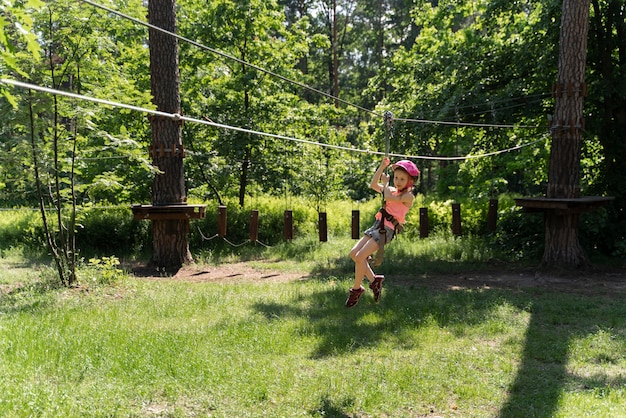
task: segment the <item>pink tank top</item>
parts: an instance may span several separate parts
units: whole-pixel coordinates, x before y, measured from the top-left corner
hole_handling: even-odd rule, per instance
[[[405,218],[410,208],[403,203],[399,201],[386,201],[385,204],[385,208],[388,214],[392,215],[398,222],[403,225],[407,222]],[[390,228],[394,230],[394,224],[386,220],[385,221],[385,225]],[[382,215],[380,212],[377,212],[376,219],[380,219]],[[394,191],[393,196],[398,195],[398,193]]]

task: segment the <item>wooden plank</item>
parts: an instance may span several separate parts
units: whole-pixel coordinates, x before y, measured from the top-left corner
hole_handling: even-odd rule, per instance
[[[463,235],[462,234],[462,227],[461,216],[460,203],[452,203],[452,233],[457,236]]]
[[[427,238],[429,235],[429,219],[428,208],[426,207],[421,207],[423,208],[419,208],[420,230],[420,238]]]
[[[223,205],[219,205],[221,206],[218,206],[218,236],[222,237],[226,237],[227,225],[227,207]]]
[[[183,219],[204,219],[206,212],[206,205],[161,205],[157,206],[149,205],[133,205],[132,208],[134,219],[139,220],[147,219],[152,220]]]
[[[327,242],[328,240],[327,225],[327,213],[325,212],[319,212],[318,219],[318,229],[319,241],[322,242]]]
[[[257,210],[251,210],[250,215],[249,236],[249,240],[255,244],[258,240],[259,218],[259,211]]]
[[[360,224],[360,211],[358,210],[352,210],[351,227],[351,235],[352,239],[358,239],[361,237]]]
[[[291,241],[293,238],[293,214],[292,210],[285,210],[284,213],[284,240],[287,241]]]

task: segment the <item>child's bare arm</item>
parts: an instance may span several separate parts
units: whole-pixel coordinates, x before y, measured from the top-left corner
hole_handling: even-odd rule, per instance
[[[389,176],[383,173],[384,169],[389,166],[390,162],[389,158],[385,157],[382,161],[377,170],[373,176],[370,183],[370,188],[382,194],[384,187],[388,186],[389,180]],[[379,182],[382,181],[382,184]]]

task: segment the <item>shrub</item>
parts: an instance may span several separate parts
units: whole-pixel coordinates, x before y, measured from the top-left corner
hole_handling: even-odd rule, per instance
[[[150,222],[134,220],[130,206],[106,207],[108,208],[94,207],[81,208],[77,216],[76,243],[81,252],[89,254],[134,254],[141,253],[146,247],[150,249],[149,236]]]
[[[99,258],[91,258],[86,266],[80,270],[79,274],[85,278],[89,284],[106,285],[113,284],[126,277],[126,273],[122,270],[118,268],[120,262],[118,258],[114,256],[109,257],[105,257]]]
[[[32,249],[42,248],[46,246],[43,230],[43,226],[39,211],[28,209],[4,210],[0,220],[0,250],[4,250],[16,246]]]
[[[541,214],[527,214],[516,208],[512,197],[504,195],[499,197],[499,210],[496,234],[488,236],[486,229],[486,220],[489,201],[468,200],[461,202],[462,222],[462,232],[464,236],[485,240],[500,256],[510,260],[537,260],[542,256],[544,244],[543,218]],[[142,255],[151,250],[151,221],[134,221],[130,205],[111,207],[88,207],[79,209],[77,220],[77,246],[82,256],[91,257],[114,254],[123,257]],[[284,211],[289,208],[293,213],[294,239],[306,238],[316,242],[318,235],[318,212],[306,199],[293,197],[288,199],[272,196],[262,196],[249,199],[250,203],[241,209],[235,199],[226,201],[227,209],[227,230],[226,239],[237,246],[249,241],[250,210],[259,210],[258,240],[263,244],[274,246],[283,242]],[[0,249],[22,246],[44,251],[45,245],[40,217],[37,211],[16,210],[3,213],[0,223]],[[381,203],[379,196],[364,202],[332,201],[322,205],[320,209],[327,212],[328,240],[351,237],[351,210],[360,210],[360,233],[370,226]],[[437,201],[418,194],[413,208],[407,216],[407,223],[402,239],[416,242],[419,238],[419,207],[427,207],[429,216],[429,235],[450,235],[452,220],[452,201]],[[220,239],[206,241],[217,233],[218,213],[216,204],[208,203],[205,219],[190,220],[189,244],[192,252],[215,251],[225,252],[232,251],[232,247]],[[602,233],[606,228],[606,216],[601,212],[581,216],[581,241],[586,249],[600,252],[602,248]]]
[[[225,201],[227,209],[227,226],[226,237],[231,243],[238,244],[245,242],[249,239],[250,217],[251,210],[259,210],[258,240],[262,243],[269,245],[274,245],[284,240],[284,210],[292,210],[293,230],[294,237],[309,236],[318,236],[318,212],[307,200],[298,198],[290,198],[288,202],[278,197],[260,197],[253,200],[249,207],[242,208],[234,201]],[[357,203],[346,201],[329,202],[320,209],[327,213],[327,223],[329,239],[334,236],[350,236],[352,210],[360,210],[361,231],[370,225],[380,204],[379,200],[372,200],[367,202]],[[195,247],[206,247],[206,238],[212,238],[218,232],[218,211],[217,206],[208,205],[205,219],[192,222],[190,230],[190,244]]]
[[[500,247],[500,251],[514,260],[529,259],[538,259],[542,256],[544,248],[544,226],[542,214],[535,214],[523,213],[519,208],[513,207],[509,207],[499,212],[499,218],[497,230],[493,241]]]

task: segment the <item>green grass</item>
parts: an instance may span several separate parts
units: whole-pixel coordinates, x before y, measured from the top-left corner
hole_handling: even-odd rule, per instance
[[[381,304],[374,304],[367,293],[356,307],[348,310],[343,305],[351,282],[350,263],[342,261],[350,243],[328,245],[305,241],[262,251],[243,250],[251,264],[273,258],[276,268],[314,271],[314,278],[298,282],[230,284],[118,277],[111,285],[91,279],[94,270],[87,270],[84,286],[72,290],[49,287],[53,270],[24,262],[15,252],[0,259],[0,416],[15,417],[154,416],[275,417],[313,416],[318,417],[622,417],[626,395],[626,294],[618,292],[609,295],[551,291],[539,288],[508,290],[500,289],[444,290],[387,280]],[[415,268],[434,250],[410,250],[405,269]],[[390,271],[408,255],[396,246],[389,250],[386,268]],[[439,269],[454,272],[469,264],[451,258]],[[440,254],[451,253],[446,244],[440,243]],[[236,257],[210,261],[237,261]]]

